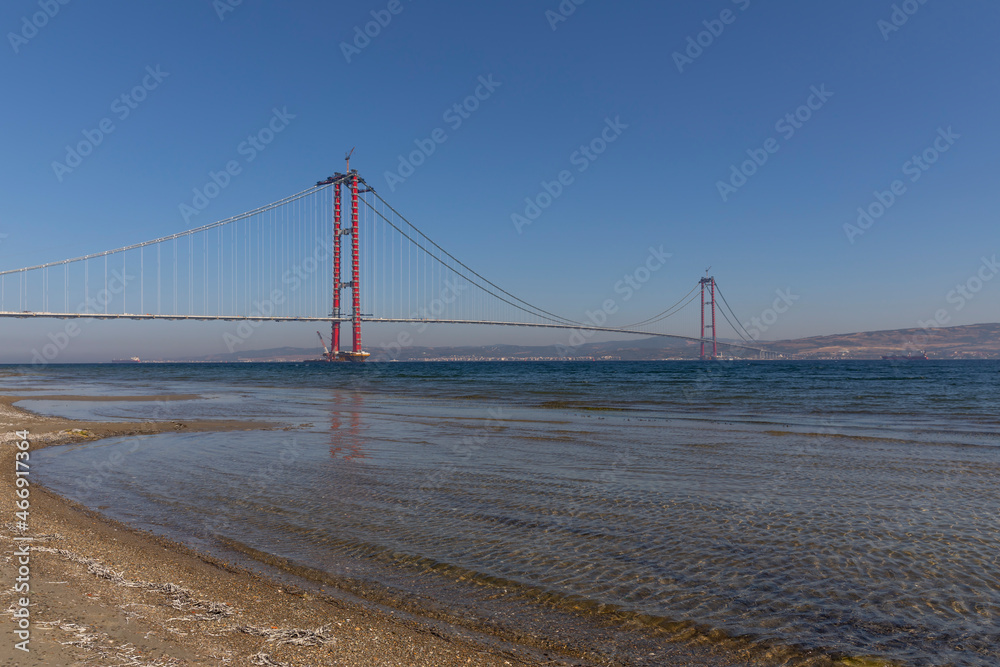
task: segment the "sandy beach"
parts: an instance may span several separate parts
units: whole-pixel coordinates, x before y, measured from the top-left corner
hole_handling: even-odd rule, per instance
[[[271,428],[266,424],[213,421],[150,423],[85,423],[39,417],[10,406],[18,398],[2,397],[0,419],[5,433],[0,462],[5,471],[0,484],[0,504],[7,519],[4,528],[5,556],[0,575],[5,582],[4,605],[11,605],[18,596],[12,587],[18,572],[13,555],[15,535],[30,537],[30,653],[16,649],[15,625],[8,621],[0,647],[2,665],[304,665],[511,665],[544,664],[512,652],[493,650],[344,601],[318,597],[193,552],[181,545],[127,528],[37,486],[31,487],[29,530],[22,535],[14,526],[15,501],[14,468],[16,431],[29,430],[30,449],[113,436],[153,434],[175,430],[208,431]],[[165,397],[134,397],[138,400],[161,400]]]
[[[18,397],[0,397],[3,442],[0,448],[0,506],[3,512],[4,559],[1,566],[7,620],[0,641],[0,665],[402,665],[425,666],[478,665],[488,666],[618,664],[596,661],[566,645],[559,653],[529,648],[362,601],[339,591],[306,590],[199,553],[177,543],[126,526],[35,485],[30,486],[30,511],[27,532],[16,527],[15,460],[19,431],[29,431],[30,452],[58,444],[177,431],[194,432],[284,428],[275,424],[226,421],[95,423],[43,417],[12,406]],[[14,591],[19,565],[15,550],[28,543],[30,558],[30,652],[19,651],[15,612],[24,593]],[[760,664],[730,656],[720,656],[711,648],[678,644],[671,665]],[[191,396],[138,396],[115,400],[171,400]],[[72,400],[81,397],[59,396],[45,399]]]

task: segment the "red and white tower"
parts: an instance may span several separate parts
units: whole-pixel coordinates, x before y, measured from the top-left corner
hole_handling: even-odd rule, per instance
[[[358,177],[357,170],[349,171],[351,193],[352,221],[351,235],[352,239],[352,262],[351,267],[352,279],[350,284],[352,289],[352,323],[353,345],[350,359],[354,361],[361,361],[369,355],[361,350],[360,278],[359,255],[359,220],[358,197]]]
[[[331,349],[328,357],[328,361],[364,361],[370,354],[362,350],[361,331],[359,209],[359,178],[357,170],[351,170],[348,163],[353,150],[346,157],[347,170],[345,174],[338,174],[317,185],[334,184],[333,255],[333,299],[331,317]],[[351,288],[351,303],[352,347],[350,351],[340,350],[340,328],[342,291],[347,288]],[[351,235],[351,280],[347,282],[342,281],[342,253],[343,245],[341,236]],[[351,200],[351,228],[342,228],[343,187],[349,187]]]
[[[341,292],[342,288],[341,277],[341,218],[342,200],[341,185],[338,181],[334,187],[333,258],[333,282],[332,286],[333,298],[331,317],[333,317],[331,333],[331,348],[328,360],[333,361],[337,360],[340,350],[340,323],[339,318],[341,314]]]

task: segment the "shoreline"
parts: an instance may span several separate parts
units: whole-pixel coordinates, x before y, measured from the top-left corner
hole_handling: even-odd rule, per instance
[[[537,661],[513,647],[503,651],[419,625],[344,599],[318,595],[198,552],[182,544],[126,525],[39,486],[30,486],[29,530],[23,535],[15,530],[15,431],[29,430],[30,452],[48,447],[107,438],[177,432],[210,432],[282,428],[273,424],[213,420],[154,422],[86,422],[40,416],[11,405],[35,396],[0,396],[0,422],[4,423],[0,448],[0,506],[3,512],[4,561],[0,565],[6,608],[21,595],[12,590],[18,572],[12,556],[15,536],[30,536],[30,652],[19,651],[11,610],[7,611],[0,646],[0,665],[55,665],[100,664],[135,659],[135,665],[274,665],[278,664],[397,665],[498,665],[574,664],[560,661]]]
[[[605,659],[570,646],[536,648],[362,598],[330,581],[323,592],[289,582],[288,572],[253,569],[204,553],[172,540],[127,525],[41,487],[31,485],[29,531],[31,541],[31,653],[16,650],[15,626],[9,623],[0,645],[0,665],[48,665],[103,664],[111,658],[137,665],[377,665],[558,665],[637,664]],[[14,432],[28,429],[31,451],[58,445],[151,434],[290,429],[281,425],[217,420],[118,422],[87,422],[41,416],[11,405],[18,400],[37,400],[37,396],[0,396],[0,420],[4,425],[0,447],[0,505],[4,512],[5,557],[0,574],[12,586],[17,574],[11,555],[15,542]],[[666,642],[650,665],[770,665],[792,656],[780,650],[764,659],[759,650],[733,651],[681,641]],[[97,400],[189,400],[195,396],[106,397]],[[17,596],[6,584],[7,605],[13,605]],[[89,398],[59,396],[58,400],[85,400]]]

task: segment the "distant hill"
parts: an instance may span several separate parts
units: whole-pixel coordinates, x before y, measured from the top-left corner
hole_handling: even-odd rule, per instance
[[[1000,324],[993,323],[926,329],[917,328],[855,333],[821,336],[766,343],[766,348],[793,358],[832,358],[877,359],[884,355],[926,353],[929,358],[950,359],[1000,358]]]
[[[792,359],[879,359],[882,355],[926,353],[930,359],[957,359],[1000,358],[1000,324],[978,324],[925,330],[920,328],[829,335],[771,342],[758,341],[755,345]],[[530,346],[508,345],[432,347],[405,347],[392,356],[376,348],[369,350],[372,354],[371,361],[397,360],[402,361],[463,360],[548,360],[569,359],[592,360],[633,360],[698,359],[700,345],[696,342],[656,337],[600,343],[586,343],[569,349],[556,346]],[[292,362],[319,358],[322,352],[312,348],[286,347],[218,354],[173,361],[218,362]],[[736,349],[721,347],[720,354],[755,357],[755,354],[740,355]]]

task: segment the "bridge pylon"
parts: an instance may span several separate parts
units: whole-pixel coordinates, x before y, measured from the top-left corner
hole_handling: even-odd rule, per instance
[[[331,347],[327,357],[327,361],[334,361],[339,357],[340,347],[340,337],[341,295],[343,287],[341,281],[341,241],[342,231],[341,227],[342,199],[341,187],[338,182],[334,189],[333,251],[333,265],[332,288],[333,300],[331,314],[332,319],[331,328]]]
[[[706,277],[700,279],[701,293],[701,328],[699,335],[701,341],[700,360],[713,360],[718,358],[716,333],[715,302],[715,281],[713,276],[707,276],[706,270]],[[711,330],[712,351],[711,356],[706,356],[705,349],[706,340],[710,337],[706,334],[709,329]],[[710,324],[706,324],[705,310],[706,306],[710,306],[711,312],[711,317]],[[710,300],[706,302],[706,285],[709,289]]]
[[[371,354],[362,350],[361,327],[359,211],[359,178],[357,170],[351,170],[349,166],[350,153],[347,157],[347,173],[335,175],[326,181],[334,185],[333,254],[333,300],[331,316],[331,349],[326,358],[330,361],[364,361]],[[351,350],[340,350],[340,327],[342,316],[342,290],[351,288],[351,311],[352,345]],[[346,282],[342,281],[342,255],[343,247],[342,236],[351,236],[351,256],[350,281]],[[346,187],[350,192],[351,228],[342,228],[342,218],[343,198],[342,191]]]

